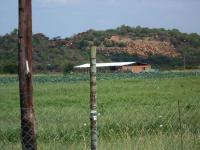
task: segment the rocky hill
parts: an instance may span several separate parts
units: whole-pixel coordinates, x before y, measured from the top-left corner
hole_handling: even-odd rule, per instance
[[[60,72],[69,64],[75,64],[73,65],[84,63],[89,61],[89,47],[95,44],[98,48],[97,62],[120,61],[141,61],[151,63],[154,67],[165,68],[181,68],[183,65],[183,61],[185,59],[186,67],[191,68],[197,68],[200,64],[200,36],[195,33],[190,34],[182,33],[176,29],[171,30],[159,29],[153,29],[137,27],[122,26],[116,29],[111,29],[104,31],[89,30],[85,32],[64,39],[57,37],[50,39],[43,34],[39,33],[33,35],[33,67],[34,71],[38,72],[55,71]],[[15,29],[9,34],[0,37],[0,72],[17,72],[17,30]]]
[[[120,53],[118,54],[125,53],[131,55],[137,55],[142,57],[147,58],[151,55],[161,55],[169,57],[181,57],[181,55],[174,47],[170,42],[163,41],[149,40],[130,40],[132,39],[116,36],[112,36],[110,40],[116,43],[124,43],[124,46],[122,47],[100,47],[98,48],[99,52],[104,54],[115,53]]]

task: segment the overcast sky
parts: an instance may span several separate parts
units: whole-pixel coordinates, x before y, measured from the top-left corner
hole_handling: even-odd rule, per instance
[[[189,33],[194,32],[200,34],[200,21],[199,17],[200,13],[200,0],[32,0],[33,6],[33,32],[36,33],[40,32],[45,34],[50,37],[60,36],[63,37],[68,37],[80,32],[85,31],[92,28],[98,30],[106,29],[115,28],[123,24],[131,26],[138,26],[154,28],[165,28],[169,29],[176,28],[183,32]],[[18,0],[0,0],[0,35],[7,33],[18,27]]]

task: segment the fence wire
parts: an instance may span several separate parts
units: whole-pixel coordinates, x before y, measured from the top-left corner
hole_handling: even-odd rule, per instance
[[[149,149],[184,150],[200,150],[200,108],[198,83],[199,77],[195,80],[191,79],[191,85],[185,85],[182,80],[174,85],[180,84],[176,90],[172,89],[166,82],[163,86],[159,86],[164,78],[157,80],[157,78],[148,80],[138,79],[131,79],[119,81],[120,85],[116,83],[119,80],[110,81],[110,76],[109,79],[101,80],[97,80],[98,120],[99,149],[131,150],[134,149],[138,150]],[[37,145],[38,149],[46,150],[69,149],[90,149],[89,98],[89,83],[87,80],[83,82],[44,82],[46,83],[36,82],[34,85],[34,97],[36,121]],[[7,83],[1,84],[0,89],[0,149],[10,150],[21,149],[21,138],[30,138],[29,131],[21,137],[21,126],[18,87],[18,82]],[[175,79],[167,78],[167,81],[173,83]],[[26,124],[22,127],[26,128]]]

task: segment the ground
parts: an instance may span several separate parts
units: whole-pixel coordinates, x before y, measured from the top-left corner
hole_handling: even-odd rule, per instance
[[[97,89],[98,112],[99,149],[104,150],[123,150],[121,149],[130,150],[134,149],[139,150],[157,150],[164,149],[166,150],[181,149],[181,141],[185,150],[196,150],[200,149],[200,107],[200,77],[199,73],[185,75],[173,73],[170,74],[148,75],[140,75],[136,76],[128,75],[119,75],[115,74],[98,76]],[[59,76],[44,75],[35,77],[34,84],[34,97],[36,118],[37,140],[39,149],[44,150],[81,149],[89,149],[89,139],[90,135],[89,130],[89,83],[87,75],[81,75],[75,78],[73,74],[65,77]],[[0,147],[5,150],[17,150],[21,148],[20,137],[20,123],[18,85],[15,75],[11,77],[5,76],[0,76]]]

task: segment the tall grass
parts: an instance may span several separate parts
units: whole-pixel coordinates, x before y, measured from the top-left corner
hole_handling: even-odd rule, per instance
[[[191,149],[196,150],[200,149],[200,100],[200,76],[186,76],[188,77],[148,78],[117,78],[98,81],[97,86],[98,113],[99,149],[112,149],[119,150],[123,149],[130,150],[134,149],[141,150],[147,149],[152,150],[164,150],[181,149],[181,142],[180,138],[182,132],[183,144],[184,149]],[[34,85],[34,94],[36,118],[38,147],[43,150],[56,149],[89,149],[89,141],[90,137],[89,128],[89,81],[80,81],[78,82],[36,82]],[[2,84],[0,87],[0,146],[3,149],[20,149],[20,122],[19,105],[18,86],[17,82]],[[181,133],[180,129],[177,100],[180,100],[180,110],[182,125]]]

